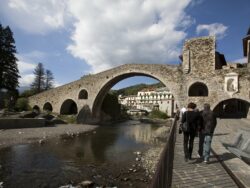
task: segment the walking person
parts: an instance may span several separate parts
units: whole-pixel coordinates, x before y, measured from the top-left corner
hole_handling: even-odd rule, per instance
[[[187,111],[185,112],[184,113],[181,120],[182,125],[182,129],[184,137],[184,143],[183,141],[185,160],[187,163],[188,159],[191,160],[192,158],[193,144],[196,133],[200,118],[200,114],[193,110],[196,108],[196,104],[192,103],[189,103],[187,107]]]
[[[204,138],[205,137],[203,133],[203,125],[201,122],[199,126],[198,127],[199,142],[198,155],[197,154],[198,158],[202,159],[203,157],[203,152]],[[202,113],[201,114],[202,116]],[[202,120],[201,121],[202,123]]]
[[[204,139],[203,148],[203,152],[204,162],[207,163],[209,162],[210,152],[211,148],[211,144],[214,131],[216,127],[217,121],[215,116],[213,112],[212,110],[211,112],[210,105],[207,103],[204,104],[204,109],[202,113],[202,120],[203,128],[201,131],[203,135]]]

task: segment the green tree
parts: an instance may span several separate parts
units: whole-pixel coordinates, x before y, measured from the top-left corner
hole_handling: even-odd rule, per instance
[[[47,90],[53,88],[53,84],[54,80],[53,74],[50,70],[46,70],[45,79],[45,90]]]
[[[20,77],[17,65],[17,59],[15,55],[16,54],[16,50],[15,41],[13,37],[13,34],[9,26],[5,27],[3,27],[0,23],[0,90],[4,89],[11,90],[15,90],[18,85],[19,85],[18,78]]]
[[[25,111],[29,110],[30,106],[29,108],[28,101],[28,99],[26,98],[18,98],[16,104],[15,105],[15,109],[19,111]]]
[[[19,93],[17,89],[13,90],[7,90],[9,91],[5,92],[4,97],[4,107],[8,109],[9,110],[13,110],[16,102],[19,95]]]
[[[45,87],[45,72],[44,67],[42,63],[38,63],[37,67],[35,68],[33,74],[34,72],[35,78],[32,84],[31,83],[31,88],[36,92],[34,93],[39,93],[43,91]]]
[[[37,93],[35,92],[37,91],[35,91],[31,89],[30,90],[26,90],[21,93],[19,97],[22,98],[26,98],[31,96]]]

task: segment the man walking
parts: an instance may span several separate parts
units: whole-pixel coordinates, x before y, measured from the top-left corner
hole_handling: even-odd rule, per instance
[[[202,131],[201,131],[204,137],[203,152],[204,162],[207,163],[209,162],[210,152],[211,148],[211,144],[213,135],[217,122],[216,118],[213,112],[212,110],[211,112],[210,105],[206,103],[204,105],[204,109],[202,113],[202,121],[203,127]]]

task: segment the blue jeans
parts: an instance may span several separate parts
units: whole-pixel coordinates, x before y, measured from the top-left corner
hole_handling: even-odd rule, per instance
[[[211,148],[212,136],[210,135],[205,135],[204,139],[203,152],[203,156],[205,161],[209,161],[210,152]]]

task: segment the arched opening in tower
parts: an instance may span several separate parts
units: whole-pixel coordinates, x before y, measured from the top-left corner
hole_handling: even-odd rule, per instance
[[[215,107],[213,111],[214,111],[217,117],[224,118],[247,118],[249,111],[250,103],[244,100],[233,98],[234,99],[230,99],[222,101]]]
[[[208,90],[207,86],[203,83],[199,82],[195,82],[197,83],[192,84],[189,89],[188,94],[188,96],[197,96],[195,97],[200,96],[208,96]]]
[[[65,100],[61,106],[60,113],[60,114],[65,115],[70,115],[77,114],[78,110],[77,108],[77,104],[72,99],[69,99]]]

